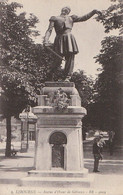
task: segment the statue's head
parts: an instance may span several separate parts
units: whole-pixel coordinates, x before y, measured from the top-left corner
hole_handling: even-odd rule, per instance
[[[62,8],[61,13],[64,15],[68,15],[70,13],[71,9],[69,6],[66,6]]]

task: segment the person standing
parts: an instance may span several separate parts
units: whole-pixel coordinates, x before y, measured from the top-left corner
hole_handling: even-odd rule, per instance
[[[94,162],[94,167],[93,172],[101,172],[98,170],[99,164],[99,160],[102,160],[102,156],[100,144],[100,137],[96,137],[94,140],[93,147]]]
[[[96,14],[101,15],[101,12],[96,10],[94,10],[87,14],[83,16],[79,17],[75,15],[69,16],[70,11],[71,11],[70,7],[67,6],[62,8],[61,13],[59,16],[52,16],[49,21],[50,21],[49,26],[45,34],[44,41],[44,43],[43,43],[45,47],[48,47],[52,44],[49,44],[49,38],[52,32],[53,28],[55,29],[56,35],[54,43],[54,51],[58,54],[63,57],[65,57],[65,64],[64,73],[66,81],[68,82],[72,75],[74,66],[74,56],[79,52],[77,44],[75,38],[71,32],[72,28],[74,23],[81,22],[85,21],[89,19],[94,15]],[[54,69],[55,70],[57,67],[54,68]]]

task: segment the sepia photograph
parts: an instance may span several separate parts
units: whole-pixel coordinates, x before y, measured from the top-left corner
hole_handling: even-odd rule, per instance
[[[109,195],[123,195],[123,0],[0,0],[0,195]]]

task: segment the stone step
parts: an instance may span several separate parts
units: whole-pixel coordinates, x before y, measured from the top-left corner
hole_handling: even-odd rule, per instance
[[[73,178],[67,177],[28,177],[21,179],[20,184],[20,186],[32,186],[39,187],[37,186],[44,187],[53,187],[57,188],[68,187],[66,188],[73,187],[91,187],[92,183],[93,183],[94,177],[92,175],[88,175],[88,177],[83,178],[79,178],[71,177]]]
[[[46,171],[36,170],[32,170],[28,172],[28,176],[35,177],[70,177],[81,178],[86,177],[88,173],[88,169],[84,169],[81,171],[66,171],[56,170]]]

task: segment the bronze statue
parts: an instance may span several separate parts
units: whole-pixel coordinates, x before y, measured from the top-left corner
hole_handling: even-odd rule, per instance
[[[74,23],[78,22],[82,22],[87,20],[91,18],[94,14],[98,14],[101,15],[101,12],[96,10],[94,10],[89,13],[88,14],[81,17],[79,17],[75,15],[69,16],[70,11],[71,11],[70,7],[66,7],[62,8],[60,16],[52,16],[49,21],[50,21],[50,23],[47,31],[46,32],[44,39],[44,46],[48,47],[49,45],[50,47],[49,38],[52,32],[53,28],[55,29],[56,35],[54,43],[54,51],[59,55],[62,57],[65,57],[65,66],[64,73],[66,80],[64,81],[69,81],[70,77],[71,78],[74,66],[74,56],[79,52],[77,44],[75,39],[71,32],[72,28]]]

